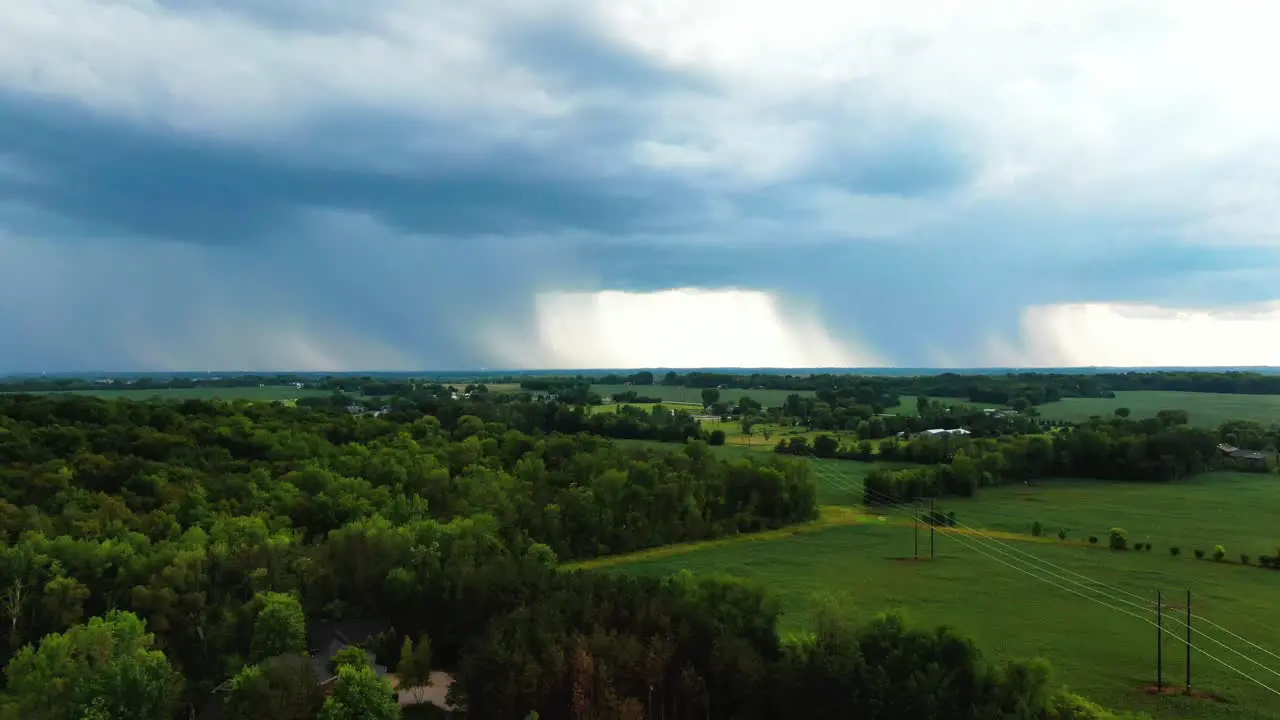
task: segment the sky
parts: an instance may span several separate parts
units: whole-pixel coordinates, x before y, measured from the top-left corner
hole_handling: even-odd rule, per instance
[[[357,370],[687,367],[982,367],[1280,365],[1280,94],[1273,90],[1280,5],[1268,0],[1209,3],[1178,0],[897,0],[890,2],[711,0],[468,0],[8,0],[0,3],[0,372],[103,370]]]

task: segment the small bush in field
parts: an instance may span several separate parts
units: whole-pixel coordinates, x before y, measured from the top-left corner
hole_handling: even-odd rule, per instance
[[[1202,559],[1206,556],[1204,550],[1200,549],[1196,549],[1194,552],[1196,559]]]
[[[1169,549],[1171,556],[1179,556],[1181,552],[1179,546],[1174,546]]]
[[[1067,535],[1065,529],[1059,529],[1058,536],[1059,540],[1067,540]]]
[[[1225,548],[1221,545],[1216,545],[1212,555],[1213,560],[1217,562],[1221,562],[1225,558],[1226,554]]]
[[[1095,536],[1089,536],[1088,539],[1088,543],[1096,545],[1099,539]]]
[[[1250,556],[1247,554],[1240,554],[1240,561],[1242,565],[1250,565]]]

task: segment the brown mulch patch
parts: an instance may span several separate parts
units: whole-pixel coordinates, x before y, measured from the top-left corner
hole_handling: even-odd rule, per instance
[[[1193,689],[1189,691],[1180,686],[1166,686],[1162,688],[1158,688],[1153,685],[1142,688],[1143,692],[1150,695],[1171,696],[1178,696],[1189,697],[1220,702],[1225,702],[1225,698],[1208,692]]]

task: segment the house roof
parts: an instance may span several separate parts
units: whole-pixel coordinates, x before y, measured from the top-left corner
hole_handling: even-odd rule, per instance
[[[307,630],[310,647],[314,650],[325,649],[334,638],[346,644],[361,644],[390,629],[390,625],[386,621],[369,618],[356,618],[337,621],[318,621],[309,624]]]
[[[318,679],[324,681],[332,679],[335,675],[329,666],[337,652],[349,646],[359,645],[388,630],[390,626],[384,621],[373,619],[351,619],[341,621],[315,622],[308,626],[309,642],[314,651],[310,661]],[[387,676],[388,670],[385,666],[376,664],[374,654],[366,650],[365,653],[375,673],[380,676]]]
[[[220,694],[215,694],[209,699],[201,709],[197,716],[197,720],[222,720],[225,716],[224,697]]]
[[[1263,460],[1272,457],[1276,454],[1268,451],[1236,450],[1229,453],[1229,456],[1233,458],[1255,460]]]

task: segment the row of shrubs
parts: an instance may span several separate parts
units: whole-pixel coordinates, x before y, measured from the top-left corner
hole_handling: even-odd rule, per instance
[[[1110,548],[1114,550],[1129,550],[1127,531],[1121,528],[1112,528],[1109,534],[1108,543]],[[1043,536],[1044,528],[1038,520],[1032,523],[1031,534],[1037,537]],[[1140,542],[1133,544],[1132,549],[1140,551],[1152,551],[1152,544]],[[1058,540],[1067,540],[1067,529],[1060,529],[1057,534]],[[1091,535],[1087,539],[1091,545],[1096,545],[1099,541],[1099,537]]]
[[[1129,549],[1126,530],[1119,528],[1112,528],[1109,533],[1108,546],[1114,550],[1125,550]],[[1280,548],[1275,556],[1262,555],[1257,558],[1259,567],[1280,570]],[[1217,545],[1209,556],[1213,561],[1222,562],[1226,557],[1226,551],[1223,545]],[[1138,542],[1132,545],[1132,550],[1150,552],[1153,548],[1151,543]],[[1039,521],[1035,521],[1032,526],[1032,535],[1038,537],[1043,535],[1043,526]],[[1250,565],[1251,556],[1242,553],[1239,557],[1241,565]],[[1194,554],[1197,559],[1203,560],[1206,556],[1206,552],[1201,549],[1195,549]],[[1169,549],[1170,554],[1175,557],[1181,554],[1181,547],[1174,546]],[[1063,529],[1058,531],[1058,539],[1067,540],[1067,530]],[[1091,545],[1096,545],[1099,541],[1099,537],[1091,535],[1087,539]]]

